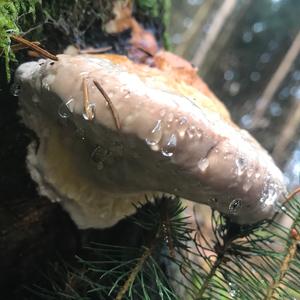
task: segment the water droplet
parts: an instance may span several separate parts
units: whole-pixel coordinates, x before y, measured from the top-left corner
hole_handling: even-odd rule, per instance
[[[198,166],[201,171],[201,172],[205,172],[209,166],[209,160],[207,158],[203,158],[205,159],[201,159],[198,163]]]
[[[238,211],[241,207],[242,203],[241,199],[234,199],[234,201],[233,199],[229,205],[228,210],[230,214],[236,215]]]
[[[73,109],[72,102],[73,104],[74,100],[72,97],[68,102],[64,103],[61,104],[58,109],[58,113],[60,117],[65,119],[70,117],[72,115]]]
[[[202,136],[202,130],[201,132],[200,128],[196,128],[196,136],[199,138],[203,137]]]
[[[89,103],[86,110],[87,111],[82,114],[82,115],[85,120],[93,120],[95,116],[95,111],[96,105],[93,103],[90,104]]]
[[[98,163],[103,161],[102,160],[108,155],[108,150],[103,147],[99,145],[95,147],[91,154],[91,158],[94,162]]]
[[[186,132],[189,138],[191,139],[195,137],[196,134],[197,136],[197,131],[195,127],[196,126],[189,126],[191,127],[187,128]]]
[[[88,73],[90,72],[82,71],[84,72],[80,72],[80,75],[84,77],[90,74]]]
[[[21,88],[20,84],[16,83],[13,83],[11,86],[10,91],[12,95],[18,97],[16,96],[20,96],[19,95]]]
[[[246,168],[246,160],[244,158],[240,157],[241,158],[236,159],[235,164],[236,162],[237,170],[237,175],[240,176],[245,172]]]
[[[182,126],[186,124],[187,122],[187,118],[183,116],[184,117],[180,117],[179,120],[179,125]]]
[[[250,180],[248,181],[245,182],[247,183],[244,183],[242,187],[245,192],[248,192],[252,186],[253,184]]]
[[[236,284],[231,282],[228,283],[229,289],[229,295],[234,298],[238,298],[240,295],[239,289],[238,288]]]
[[[48,91],[50,91],[50,86],[48,82],[46,82],[48,81],[44,79],[42,82],[42,87]]]
[[[179,137],[183,138],[185,134],[186,130],[188,126],[187,118],[184,116],[182,117],[180,117],[178,121],[179,121],[178,132]]]
[[[287,208],[285,206],[281,206],[281,210],[285,212],[287,211]]]
[[[166,120],[168,121],[166,122],[172,122],[174,118],[174,114],[173,113],[169,113]]]
[[[247,177],[250,178],[253,176],[254,170],[253,168],[249,168],[248,170],[247,168]]]
[[[263,205],[264,207],[267,206],[274,205],[278,197],[277,185],[273,183],[269,183],[269,181],[265,186],[263,190],[262,195],[260,199],[260,201]]]
[[[145,141],[146,141],[147,144],[153,146],[153,145],[157,145],[160,141],[162,136],[162,131],[161,120],[158,120],[151,132],[149,137],[147,137]]]
[[[166,145],[162,148],[161,152],[164,156],[169,157],[173,156],[176,146],[177,142],[177,139],[175,134],[172,134],[169,140]]]

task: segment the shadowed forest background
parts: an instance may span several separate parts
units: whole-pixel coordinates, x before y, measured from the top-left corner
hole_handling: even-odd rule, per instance
[[[300,3],[296,1],[280,0],[246,1],[211,1],[192,0],[188,1],[175,1],[172,14],[171,39],[175,53],[182,55],[197,66],[201,75],[213,90],[229,109],[236,123],[249,130],[272,155],[279,166],[286,170],[287,180],[294,186],[299,184],[299,154],[297,150],[297,137],[299,133],[299,121],[298,112],[300,92],[299,88],[300,72],[299,74],[300,24],[298,16],[300,9]]]

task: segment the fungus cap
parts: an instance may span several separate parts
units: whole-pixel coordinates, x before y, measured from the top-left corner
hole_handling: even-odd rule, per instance
[[[26,125],[36,132],[41,142],[36,153],[31,146],[28,156],[28,166],[32,176],[38,183],[40,193],[47,196],[53,201],[60,201],[80,228],[101,228],[111,226],[135,210],[132,204],[143,201],[145,195],[164,193],[174,194],[189,200],[207,204],[227,215],[235,222],[242,224],[253,223],[273,215],[276,205],[282,201],[285,190],[282,174],[268,154],[249,133],[233,124],[227,111],[222,103],[169,72],[131,62],[126,57],[114,55],[103,55],[95,57],[59,55],[57,61],[43,60],[21,64],[16,72],[16,81],[20,83],[20,112]],[[120,123],[118,130],[111,107],[93,82],[98,82],[112,102]],[[89,99],[84,99],[84,81],[87,87]]]

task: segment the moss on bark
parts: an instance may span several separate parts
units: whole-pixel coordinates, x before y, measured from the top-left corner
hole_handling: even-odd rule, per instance
[[[14,59],[14,55],[12,51],[10,51],[10,34],[17,34],[28,29],[35,19],[36,5],[41,2],[38,0],[13,0],[15,1],[7,0],[1,0],[0,3],[0,53],[5,57],[6,74],[8,79],[10,78],[9,63],[10,60]]]
[[[104,30],[103,25],[114,16],[112,10],[114,1],[102,0],[68,0],[64,1],[56,0],[0,0],[0,57],[3,56],[5,60],[6,75],[9,82],[11,75],[10,62],[15,60],[15,56],[10,47],[11,43],[10,38],[10,34],[23,34],[27,39],[40,41],[49,49],[55,52],[61,52],[66,45],[71,44],[75,44],[79,47],[94,46],[102,46],[102,41],[109,39]],[[169,46],[169,41],[166,28],[167,29],[169,18],[170,4],[170,0],[137,0],[133,1],[134,7],[133,13],[144,26],[147,27],[155,33],[158,40],[162,39],[162,42],[167,49]],[[116,52],[124,53],[122,45],[123,43],[118,37],[112,36],[113,41],[116,45]],[[117,1],[126,1],[124,0],[114,0]],[[123,39],[126,39],[126,32],[125,35]]]

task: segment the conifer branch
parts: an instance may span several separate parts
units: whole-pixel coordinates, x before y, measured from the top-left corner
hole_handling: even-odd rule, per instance
[[[141,270],[145,262],[150,256],[152,252],[152,247],[150,248],[146,248],[142,256],[138,261],[138,262],[131,272],[128,278],[123,285],[115,298],[115,300],[122,300],[124,296],[127,292],[128,290],[135,280],[138,274]]]
[[[290,263],[295,256],[297,249],[297,244],[298,244],[300,240],[300,236],[298,233],[296,237],[292,237],[292,241],[287,251],[287,253],[283,261],[282,262],[277,278],[273,281],[268,290],[267,296],[266,296],[265,300],[269,300],[276,299],[276,291],[280,286],[282,282],[282,281],[286,274],[289,268]]]
[[[196,223],[195,230],[190,229],[187,217],[179,201],[165,196],[141,207],[137,207],[137,215],[130,218],[142,232],[141,247],[116,246],[101,244],[94,244],[98,247],[91,247],[93,261],[87,261],[80,258],[79,263],[84,266],[80,271],[68,270],[64,281],[59,283],[55,278],[52,283],[53,293],[40,288],[38,293],[48,295],[42,299],[53,299],[57,300],[74,299],[78,300],[107,299],[123,300],[128,299],[162,299],[175,300],[184,298],[196,300],[211,299],[275,300],[280,299],[294,299],[299,297],[300,283],[298,279],[300,275],[300,257],[298,249],[300,240],[300,202],[294,199],[287,201],[281,209],[283,214],[290,217],[292,221],[291,229],[286,227],[274,220],[266,221],[250,226],[241,226],[233,223],[225,217],[214,211],[211,218],[211,237],[201,225]],[[170,255],[171,248],[175,256]]]

